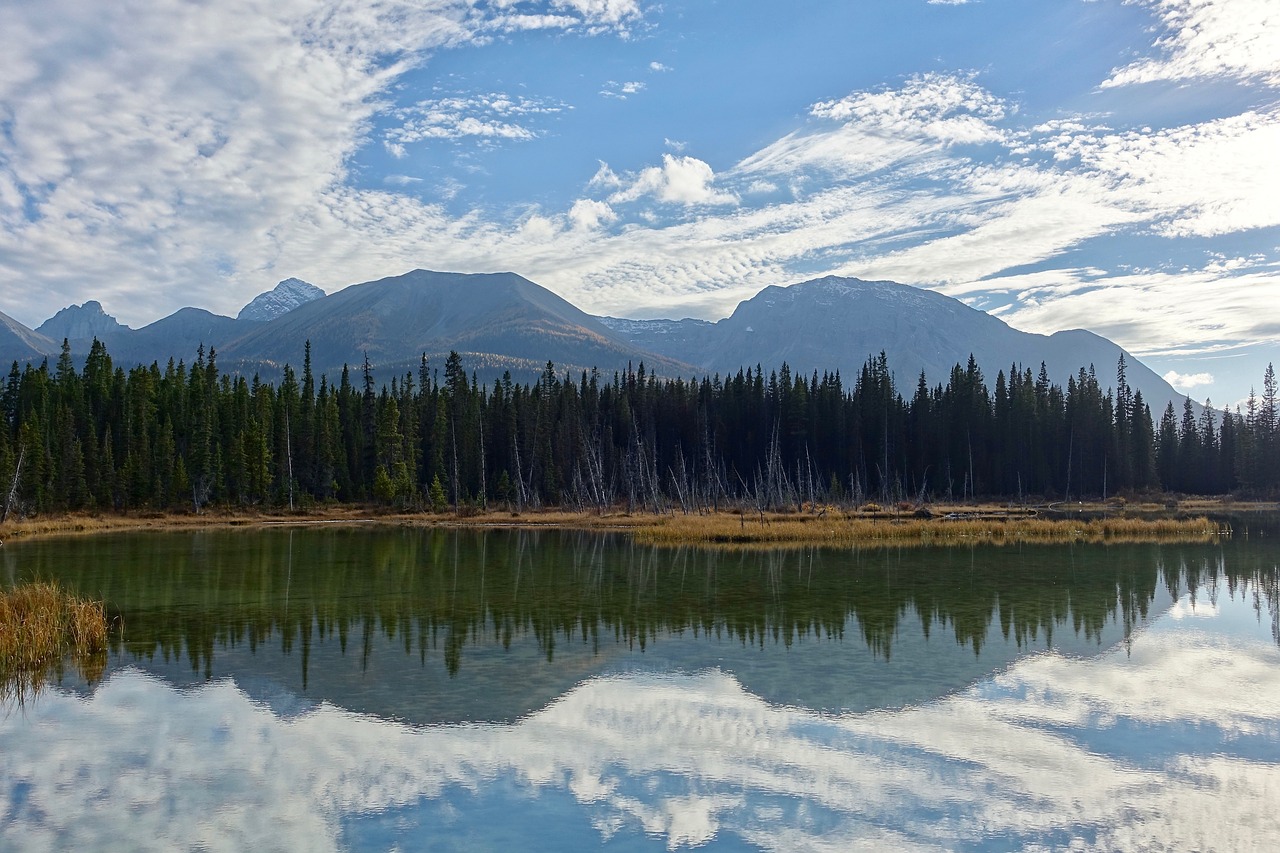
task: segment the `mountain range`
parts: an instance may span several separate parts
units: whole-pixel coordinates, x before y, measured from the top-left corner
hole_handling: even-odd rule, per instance
[[[992,385],[996,371],[1018,365],[1037,373],[1043,361],[1053,381],[1062,385],[1082,367],[1094,366],[1103,387],[1111,385],[1122,353],[1128,362],[1127,379],[1158,414],[1168,400],[1180,405],[1183,397],[1159,376],[1108,339],[1080,329],[1045,336],[1017,331],[999,319],[937,292],[891,282],[828,277],[783,287],[767,287],[722,320],[639,320],[591,316],[554,293],[514,273],[468,274],[415,270],[406,274],[350,286],[330,295],[299,279],[289,279],[251,301],[236,319],[189,307],[135,331],[115,321],[96,300],[66,308],[33,330],[0,313],[0,360],[24,363],[57,356],[66,338],[74,355],[84,357],[95,337],[103,342],[117,365],[166,363],[169,358],[193,360],[199,346],[216,349],[221,368],[274,381],[286,363],[300,369],[305,343],[311,341],[313,370],[336,379],[344,365],[357,372],[367,357],[380,381],[418,368],[422,355],[439,368],[450,351],[459,351],[467,368],[486,382],[508,370],[516,380],[533,380],[551,360],[560,374],[598,368],[604,375],[643,363],[648,371],[666,376],[727,375],[759,365],[767,372],[787,363],[796,375],[838,370],[849,385],[867,359],[885,351],[899,391],[910,396],[922,371],[931,385],[946,381],[952,367],[973,355]]]

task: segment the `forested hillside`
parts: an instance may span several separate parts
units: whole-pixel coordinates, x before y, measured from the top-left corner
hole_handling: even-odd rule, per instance
[[[1245,412],[1166,408],[1154,421],[1146,403],[1126,382],[1123,356],[1111,382],[1085,366],[1063,388],[1050,382],[1046,371],[1018,365],[1000,369],[992,382],[973,360],[953,368],[947,383],[896,389],[886,356],[869,360],[851,381],[836,374],[793,375],[785,364],[767,374],[758,366],[727,377],[661,381],[640,366],[624,373],[560,375],[550,362],[538,382],[478,384],[455,353],[440,367],[423,361],[417,373],[378,378],[368,363],[333,380],[313,375],[308,343],[300,375],[287,366],[277,384],[222,373],[212,350],[188,364],[115,369],[104,345],[96,341],[80,371],[67,348],[54,365],[12,367],[0,396],[0,491],[5,513],[85,509],[171,509],[371,500],[413,508],[488,505],[699,509],[736,502],[760,508],[837,501],[1103,496],[1159,490],[1199,493],[1275,494],[1280,483],[1276,379],[1271,366]]]

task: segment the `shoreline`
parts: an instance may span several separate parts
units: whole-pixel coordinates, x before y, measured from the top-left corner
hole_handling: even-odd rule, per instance
[[[1022,507],[994,503],[929,505],[926,509],[821,508],[817,511],[761,512],[753,509],[684,514],[677,509],[666,513],[584,510],[496,510],[455,513],[414,512],[367,505],[322,506],[292,511],[217,509],[200,514],[163,512],[72,514],[12,520],[0,526],[0,544],[43,538],[119,532],[182,531],[329,525],[475,529],[552,529],[628,533],[641,544],[749,547],[792,547],[810,545],[881,545],[1095,541],[1193,541],[1230,534],[1230,529],[1209,520],[1209,516],[1280,513],[1280,503],[1199,499],[1170,504],[1062,503]]]

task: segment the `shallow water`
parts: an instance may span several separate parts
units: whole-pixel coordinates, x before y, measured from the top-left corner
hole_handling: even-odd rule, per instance
[[[763,848],[768,849],[1265,849],[1280,832],[1280,549],[1256,535],[1213,546],[1114,546],[730,553],[640,548],[621,538],[580,533],[284,529],[105,536],[6,545],[0,558],[3,583],[41,577],[105,599],[124,628],[92,684],[72,667],[22,704],[10,699],[0,719],[0,849],[267,849],[350,850]]]

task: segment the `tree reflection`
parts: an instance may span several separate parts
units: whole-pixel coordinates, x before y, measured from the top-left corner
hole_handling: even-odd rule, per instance
[[[376,638],[392,641],[424,664],[437,655],[451,675],[460,672],[469,648],[501,647],[532,638],[550,661],[562,642],[583,643],[597,654],[608,644],[643,649],[674,633],[762,647],[811,639],[847,642],[851,625],[871,654],[888,661],[903,630],[946,637],[980,655],[994,632],[1019,648],[1050,647],[1063,632],[1100,644],[1105,626],[1120,624],[1126,639],[1143,622],[1162,587],[1173,597],[1249,596],[1280,644],[1280,597],[1274,552],[1239,542],[1220,547],[1155,545],[891,550],[723,551],[640,547],[621,537],[577,532],[308,529],[117,536],[27,544],[14,577],[50,577],[83,594],[101,596],[125,627],[113,640],[112,653],[138,660],[188,660],[193,671],[209,676],[218,650],[276,644],[285,655],[299,655],[305,682],[314,643],[335,638],[345,656],[357,656],[365,670]]]

